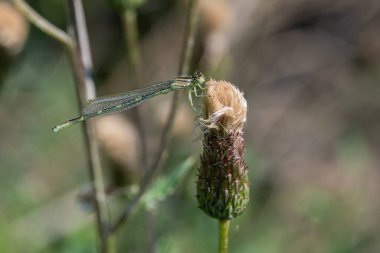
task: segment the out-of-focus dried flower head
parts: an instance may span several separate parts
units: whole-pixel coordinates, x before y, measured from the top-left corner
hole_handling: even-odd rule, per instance
[[[231,28],[232,14],[232,5],[231,1],[221,0],[204,0],[199,2],[200,16],[200,34],[198,42],[202,46],[203,50],[202,56],[200,60],[200,65],[209,70],[209,72],[216,74],[227,71],[229,67],[229,58],[230,54],[229,51],[232,37],[230,32]]]
[[[206,89],[204,93],[203,108],[203,118],[201,119],[202,131],[202,140],[203,148],[201,156],[201,162],[197,184],[197,197],[200,208],[207,214],[220,220],[229,220],[241,214],[245,209],[249,200],[249,189],[247,172],[247,168],[243,158],[244,150],[243,127],[246,121],[247,103],[242,94],[235,86],[228,82],[212,80],[206,83]]]
[[[193,122],[193,118],[191,110],[187,107],[179,104],[178,108],[178,112],[173,123],[172,132],[173,135],[177,137],[181,137],[188,136],[191,132],[193,128],[192,129]],[[160,126],[164,126],[166,122],[167,118],[167,115],[170,109],[171,104],[169,99],[165,101],[161,101],[160,106],[157,106],[151,109],[156,113],[153,113],[154,117],[156,120],[160,125]]]
[[[205,1],[200,1],[200,15],[201,25],[205,28],[208,33],[216,31],[224,27],[228,21],[230,17],[230,12],[228,6],[226,2],[222,0],[203,0]]]
[[[103,149],[104,149],[107,155],[116,163],[122,165],[125,169],[130,170],[135,170],[138,163],[139,153],[140,149],[141,149],[137,131],[133,125],[126,119],[121,115],[111,115],[106,117],[101,117],[96,120],[96,124],[97,136]]]
[[[6,53],[10,55],[14,55],[20,52],[23,46],[27,36],[28,32],[28,24],[23,16],[18,12],[9,4],[3,1],[0,1],[0,46]]]

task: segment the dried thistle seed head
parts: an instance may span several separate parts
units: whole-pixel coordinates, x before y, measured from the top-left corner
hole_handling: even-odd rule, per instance
[[[141,147],[137,132],[132,123],[120,115],[115,114],[107,117],[101,117],[96,120],[97,137],[101,146],[109,159],[116,165],[119,165],[123,170],[123,174],[132,177],[136,177],[139,172],[137,169],[139,154]]]
[[[203,148],[201,156],[201,162],[197,184],[197,197],[200,208],[207,214],[220,220],[226,220],[231,219],[241,214],[245,209],[249,200],[249,190],[247,172],[247,168],[243,159],[244,148],[243,127],[246,120],[247,103],[242,94],[236,87],[229,83],[224,81],[212,81],[207,82],[203,104],[203,118],[201,121],[203,125],[202,140]]]
[[[28,24],[23,16],[8,3],[0,1],[0,52],[4,50],[8,55],[14,55],[20,52],[23,46],[27,36],[28,32]]]
[[[204,113],[202,121],[203,125],[209,128],[218,128],[222,127],[225,129],[241,129],[246,121],[247,105],[246,101],[243,96],[243,93],[239,91],[237,87],[228,82],[224,81],[219,81],[211,80],[206,83],[206,88],[203,107]]]
[[[199,2],[199,8],[201,25],[205,28],[207,33],[209,34],[216,31],[220,30],[226,27],[231,15],[231,10],[226,1],[216,0],[204,0]]]

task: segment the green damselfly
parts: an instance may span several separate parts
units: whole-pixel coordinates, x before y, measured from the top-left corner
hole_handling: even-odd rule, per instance
[[[189,100],[193,107],[191,94],[194,93],[197,95],[197,90],[203,90],[205,86],[205,78],[203,74],[199,72],[195,72],[192,76],[179,76],[167,81],[156,83],[151,86],[137,90],[130,91],[125,93],[102,97],[92,99],[87,102],[82,111],[81,116],[73,119],[71,119],[66,122],[56,126],[52,130],[55,132],[75,124],[94,117],[106,115],[121,112],[130,109],[151,98],[162,94],[166,94],[173,91],[186,89],[188,90]]]

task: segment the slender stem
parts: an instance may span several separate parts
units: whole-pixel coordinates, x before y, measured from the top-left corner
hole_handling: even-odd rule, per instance
[[[70,50],[70,57],[72,62],[76,85],[78,102],[82,106],[85,102],[87,100],[95,97],[96,95],[94,83],[92,75],[92,58],[88,39],[87,28],[85,21],[85,17],[81,0],[69,0],[69,10],[71,26],[75,33],[76,47],[72,50]],[[86,122],[83,126],[84,138],[91,182],[94,190],[96,214],[96,218],[100,243],[100,252],[105,253],[109,252],[109,243],[108,232],[109,218],[104,187],[104,183],[97,140],[95,134],[95,128],[92,122]]]
[[[190,68],[191,61],[191,57],[193,53],[194,44],[196,32],[197,23],[198,19],[198,0],[189,0],[187,20],[186,28],[184,38],[184,43],[182,49],[181,59],[179,68],[178,73],[180,75],[184,75],[188,73]],[[178,103],[178,93],[174,92],[172,99],[171,107],[169,112],[169,116],[161,136],[160,142],[157,153],[152,165],[151,170],[155,170],[158,166],[162,158],[162,155],[166,147],[168,141],[169,135],[171,129],[176,116],[177,107]]]
[[[218,253],[228,253],[228,238],[229,232],[230,220],[219,220],[219,240],[218,249]]]
[[[92,61],[89,47],[87,31],[82,4],[80,0],[71,0],[69,6],[72,26],[75,32],[75,41],[65,32],[52,24],[40,15],[34,10],[23,0],[12,0],[15,6],[28,20],[42,31],[61,43],[66,47],[73,69],[77,93],[77,97],[80,107],[84,104],[86,100],[95,97],[95,88],[92,76]],[[93,186],[95,198],[96,214],[102,253],[108,252],[107,232],[108,226],[108,212],[106,204],[105,192],[97,141],[96,142],[94,126],[90,123],[85,123],[83,126],[84,138],[86,149],[85,149],[88,161],[90,178]]]
[[[182,50],[181,60],[178,72],[179,75],[184,75],[188,73],[190,69],[191,59],[193,53],[196,31],[196,30],[198,22],[198,0],[190,0],[189,3],[188,10],[189,8],[187,19],[187,23],[184,38]]]
[[[71,25],[74,32],[77,47],[76,50],[76,55],[79,59],[79,61],[82,66],[82,71],[81,75],[83,78],[81,85],[83,85],[84,93],[83,91],[82,103],[97,96],[95,86],[93,79],[93,71],[92,56],[90,47],[89,42],[86,22],[82,2],[82,0],[69,0],[69,10]]]
[[[47,20],[39,14],[32,8],[23,0],[12,0],[13,3],[19,12],[28,19],[28,20],[42,31],[52,37],[56,40],[60,42],[68,48],[73,48],[74,44],[73,39],[64,31],[54,25]]]
[[[142,196],[151,183],[162,161],[162,155],[167,143],[170,131],[175,118],[177,106],[178,95],[175,91],[172,101],[171,109],[170,110],[168,120],[165,126],[162,134],[160,140],[157,153],[154,159],[152,165],[148,169],[145,174],[140,185],[140,190],[126,206],[124,210],[113,226],[110,227],[110,233],[114,233],[127,219],[133,208],[139,201]],[[193,50],[194,40],[196,32],[197,23],[198,19],[198,0],[190,0],[189,3],[187,21],[184,42],[182,50],[182,56],[178,73],[181,74],[187,73],[189,70],[191,57]]]
[[[182,49],[182,55],[178,73],[180,75],[186,74],[189,70],[191,61],[191,57],[193,53],[194,41],[195,39],[196,29],[198,18],[198,0],[190,0],[189,2],[186,29],[184,39],[184,43]],[[174,92],[168,119],[167,121],[160,139],[160,142],[156,156],[150,169],[152,171],[156,170],[161,161],[163,153],[166,147],[168,141],[169,135],[171,129],[176,115],[178,100],[178,93]]]
[[[95,130],[93,122],[85,122],[82,126],[85,149],[92,188],[94,192],[95,208],[96,220],[100,244],[100,252],[103,253],[109,252],[108,247],[109,238],[107,238],[107,233],[109,221],[108,214],[108,210],[106,204],[106,199],[104,187],[104,181],[102,173],[100,158],[97,140],[95,136]],[[77,94],[78,103],[82,106],[86,100],[85,97],[87,97],[90,92],[86,91],[84,84],[85,80],[84,73],[85,73],[81,59],[78,58],[79,53],[79,49],[77,48],[70,52],[70,58],[73,68]]]
[[[136,10],[128,8],[121,13],[121,18],[123,26],[124,34],[124,38],[126,46],[126,53],[127,61],[129,65],[130,69],[130,76],[132,87],[128,88],[136,89],[140,86],[141,80],[141,59],[138,38],[137,17]],[[146,167],[147,153],[146,136],[140,111],[138,107],[133,109],[133,111],[135,120],[140,137],[141,142],[142,146],[141,159],[141,166]]]
[[[112,233],[116,232],[127,219],[135,206],[138,204],[141,198],[144,194],[145,192],[148,188],[152,180],[149,180],[154,177],[154,170],[148,170],[146,174],[145,174],[138,192],[127,204],[119,218],[116,221],[114,225],[110,227],[109,232]]]
[[[125,39],[127,51],[127,58],[128,62],[133,68],[136,72],[140,70],[137,68],[139,68],[141,60],[140,52],[138,42],[137,14],[135,10],[133,9],[125,9],[121,14],[122,21],[123,25]]]

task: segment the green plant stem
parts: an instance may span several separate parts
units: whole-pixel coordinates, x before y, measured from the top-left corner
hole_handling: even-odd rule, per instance
[[[197,27],[198,23],[198,0],[191,0],[189,1],[187,21],[183,44],[180,64],[178,72],[179,75],[187,75],[190,70],[191,58],[192,58],[196,34]]]
[[[22,0],[12,0],[13,3],[17,10],[33,24],[43,32],[61,43],[66,47],[69,48],[73,48],[74,46],[74,42],[72,38],[64,31],[54,25],[47,20],[39,14],[24,1]]]
[[[229,232],[230,220],[219,220],[219,238],[218,249],[218,253],[228,253],[228,238]]]
[[[125,39],[127,52],[127,58],[128,62],[132,67],[133,65],[133,69],[137,72],[139,68],[141,59],[140,54],[140,52],[138,42],[137,14],[135,10],[133,9],[125,9],[121,14],[122,21],[123,25]]]
[[[139,192],[128,202],[120,216],[117,218],[115,223],[110,228],[110,233],[114,233],[127,219],[134,207],[139,201],[152,182],[162,161],[162,155],[164,152],[172,125],[174,121],[177,108],[178,98],[178,94],[175,92],[173,97],[168,119],[161,136],[157,152],[151,165],[146,172],[140,184]],[[184,42],[182,49],[182,56],[178,73],[183,74],[189,72],[191,57],[192,56],[198,17],[198,0],[189,0],[188,12],[185,31]]]
[[[137,19],[137,15],[135,9],[125,9],[121,14],[121,18],[123,26],[126,51],[126,56],[127,60],[130,70],[130,77],[132,86],[127,88],[133,89],[137,89],[140,85],[141,81],[141,58],[140,53],[138,36]],[[132,109],[133,111],[135,120],[140,137],[141,142],[142,146],[141,159],[141,166],[144,167],[146,166],[147,156],[147,152],[146,137],[142,121],[141,113],[138,107]]]

